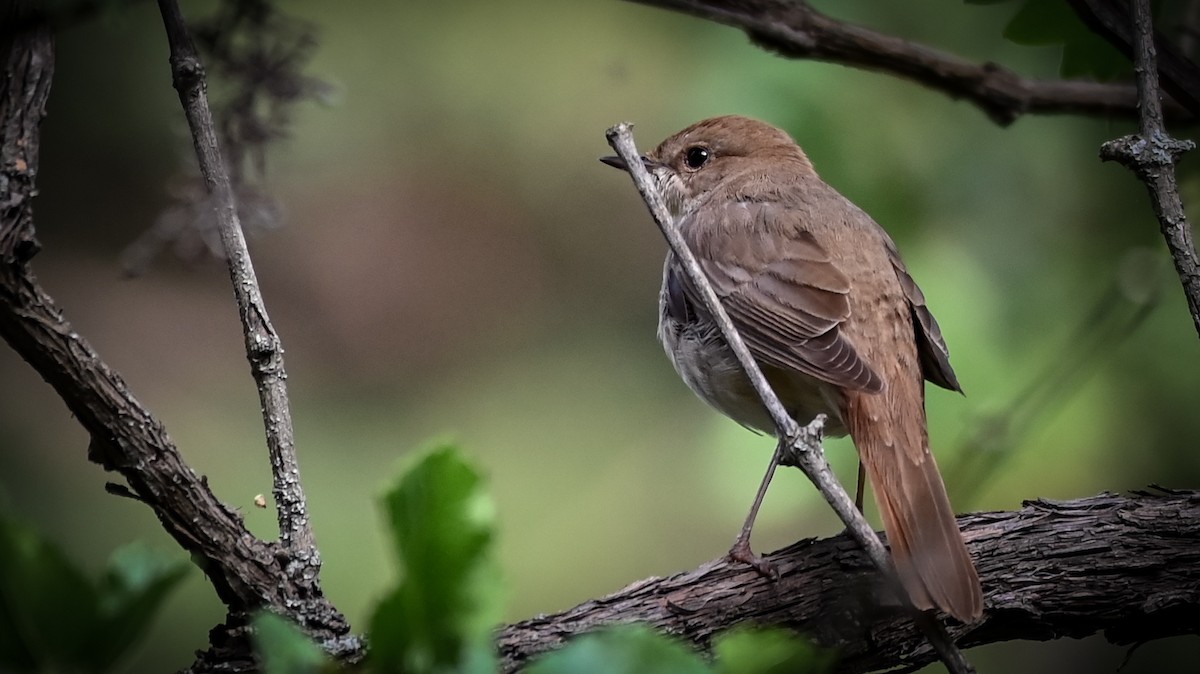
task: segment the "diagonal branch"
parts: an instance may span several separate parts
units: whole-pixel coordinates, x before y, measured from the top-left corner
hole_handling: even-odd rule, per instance
[[[776,451],[781,463],[786,451],[787,465],[796,465],[810,479],[847,527],[850,533],[892,590],[891,595],[899,598],[949,669],[956,674],[974,671],[938,621],[909,605],[907,592],[901,587],[885,548],[836,478],[826,460],[819,440],[824,419],[821,415],[806,428],[800,428],[772,389],[729,317],[695,257],[684,240],[636,149],[629,124],[620,124],[607,130],[608,142],[621,158],[657,224],[693,284],[700,292],[703,302],[776,425],[779,446]]]
[[[1135,173],[1148,190],[1152,206],[1182,285],[1195,328],[1200,335],[1200,261],[1197,257],[1191,226],[1183,209],[1176,176],[1176,165],[1182,153],[1196,148],[1193,142],[1174,139],[1165,130],[1159,83],[1153,20],[1148,0],[1133,0],[1133,26],[1135,71],[1140,103],[1140,133],[1112,140],[1101,145],[1101,159],[1117,161]]]
[[[289,568],[296,576],[316,579],[320,564],[301,482],[295,448],[281,342],[268,317],[240,223],[228,172],[222,158],[207,95],[204,69],[177,2],[173,0],[158,0],[170,46],[172,74],[192,135],[201,171],[216,214],[244,333],[247,354],[259,394],[272,468],[280,541],[292,558]]]
[[[638,3],[677,11],[744,30],[755,44],[789,58],[821,60],[885,73],[916,82],[957,99],[964,99],[976,105],[996,123],[1006,127],[1024,114],[1074,114],[1133,117],[1137,111],[1137,95],[1133,86],[1069,80],[1045,80],[1025,78],[995,63],[975,64],[955,55],[832,18],[819,12],[802,0],[631,0]],[[1173,103],[1169,112],[1182,117],[1196,116]]]
[[[951,626],[950,633],[965,647],[1018,639],[1041,641],[1103,633],[1108,641],[1122,645],[1182,634],[1200,634],[1200,492],[1159,490],[1127,496],[1103,495],[1063,502],[1033,501],[1017,511],[976,513],[959,517],[959,525],[980,573],[989,609],[981,624]],[[840,653],[838,671],[847,674],[879,670],[912,671],[934,662],[936,655],[902,610],[881,608],[876,601],[879,580],[859,547],[844,534],[832,538],[801,541],[768,556],[782,576],[774,582],[739,564],[718,559],[686,572],[638,581],[617,592],[554,615],[542,616],[502,628],[499,637],[504,672],[516,672],[538,654],[558,647],[575,635],[610,624],[640,621],[708,649],[715,634],[742,624],[784,626]]]
[[[276,544],[257,539],[246,529],[240,515],[217,499],[203,478],[188,466],[158,419],[146,410],[71,324],[40,285],[29,263],[39,250],[33,217],[40,138],[39,126],[44,116],[54,67],[53,37],[47,25],[33,17],[30,2],[17,2],[0,11],[0,24],[22,26],[0,38],[0,197],[0,336],[54,388],[91,438],[88,459],[123,477],[133,495],[153,509],[164,529],[196,560],[231,613],[230,633],[238,629],[238,615],[266,605],[295,620],[324,641],[331,651],[346,654],[362,647],[347,635],[349,627],[342,615],[326,600],[314,578],[301,578],[288,571],[289,555]]]

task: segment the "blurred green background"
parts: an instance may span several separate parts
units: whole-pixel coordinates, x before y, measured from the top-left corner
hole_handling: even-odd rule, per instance
[[[331,3],[307,0],[283,4],[320,28],[321,46],[307,72],[335,84],[334,104],[301,106],[290,138],[271,149],[267,188],[284,206],[286,226],[251,241],[269,310],[286,347],[298,446],[330,596],[358,628],[392,575],[376,497],[407,459],[435,438],[457,439],[488,473],[500,516],[502,563],[511,588],[509,620],[560,610],[645,577],[691,568],[726,551],[750,502],[772,445],[704,407],[677,379],[654,337],[663,243],[627,177],[595,161],[609,151],[602,132],[615,121],[632,121],[641,148],[705,116],[739,112],[784,126],[803,145],[824,177],[892,232],[943,327],[966,397],[929,389],[931,435],[958,510],[1015,508],[1031,497],[1062,499],[1160,484],[1196,486],[1200,348],[1143,190],[1127,171],[1096,159],[1100,142],[1132,130],[1128,122],[1033,116],[1002,130],[973,107],[887,76],[770,56],[733,29],[623,2],[492,1]],[[39,176],[37,274],[76,326],[165,424],[191,464],[262,536],[274,536],[274,514],[251,503],[271,486],[257,403],[225,270],[215,261],[193,266],[162,256],[141,279],[122,279],[118,257],[171,204],[170,179],[195,162],[169,74],[162,24],[150,2],[62,31]],[[85,460],[87,437],[48,386],[8,349],[0,349],[0,504],[42,529],[94,570],[117,545],[139,537],[169,551],[174,546],[145,506],[104,493],[105,473]],[[1056,76],[1057,50],[1014,46],[999,35],[1014,6],[972,7],[955,0],[894,3],[817,3],[837,16],[1033,76]],[[186,666],[224,613],[198,571],[172,600],[127,671],[161,671]],[[1093,640],[1002,644],[971,652],[982,671],[1114,671],[1125,651]],[[834,535],[840,525],[797,471],[778,476],[756,531],[755,547],[766,552],[805,536]],[[1158,671],[1196,640],[1151,643],[1135,653],[1126,672]],[[827,443],[838,472],[852,481],[855,460],[848,441]],[[1159,305],[1134,331],[1115,330],[1156,288]],[[1055,396],[1028,393],[1036,381],[1058,384]],[[1197,180],[1184,173],[1185,196],[1197,193]],[[192,3],[184,11],[202,15],[212,3]],[[1102,300],[1103,319],[1088,318]]]

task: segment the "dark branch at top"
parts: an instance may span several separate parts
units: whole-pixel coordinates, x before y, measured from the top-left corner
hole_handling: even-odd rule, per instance
[[[675,10],[744,30],[755,44],[790,58],[821,60],[886,73],[920,83],[956,99],[964,99],[980,107],[995,123],[1006,126],[1025,114],[1074,114],[1131,117],[1137,113],[1137,93],[1132,85],[1063,80],[1026,79],[995,63],[977,64],[939,50],[828,17],[799,0],[631,0],[638,3]],[[1175,103],[1168,108],[1174,116],[1194,117]]]

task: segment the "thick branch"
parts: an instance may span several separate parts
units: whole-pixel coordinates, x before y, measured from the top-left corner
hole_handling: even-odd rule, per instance
[[[173,0],[160,0],[159,5],[170,45],[172,74],[192,135],[201,172],[215,209],[244,333],[247,354],[258,389],[272,469],[280,542],[293,558],[288,567],[295,577],[315,584],[320,570],[320,560],[307,511],[295,448],[281,342],[268,317],[240,223],[230,178],[222,158],[207,95],[204,69],[177,2]]]
[[[1174,139],[1165,130],[1160,93],[1153,21],[1148,0],[1134,0],[1133,23],[1135,73],[1140,102],[1140,133],[1112,140],[1102,145],[1100,155],[1102,159],[1117,161],[1135,173],[1148,190],[1152,206],[1182,285],[1196,332],[1200,335],[1200,261],[1197,257],[1191,226],[1184,211],[1177,184],[1176,164],[1183,153],[1196,147],[1193,142]]]
[[[1064,637],[1079,638],[1101,632],[1114,644],[1128,644],[1180,634],[1200,634],[1200,492],[1152,492],[1127,497],[1106,495],[1064,502],[1035,501],[1014,512],[979,513],[960,517],[958,521],[981,576],[987,609],[983,621],[972,626],[954,625],[949,631],[963,647],[1017,639],[1048,640]],[[744,623],[787,627],[841,652],[840,672],[864,672],[898,667],[907,672],[935,661],[935,654],[904,612],[881,604],[888,595],[858,546],[844,534],[828,539],[802,541],[769,556],[782,573],[778,581],[767,580],[740,564],[718,559],[686,573],[639,581],[609,596],[587,602],[558,614],[539,617],[503,628],[499,640],[505,671],[516,671],[537,654],[560,646],[574,635],[609,624],[642,621],[704,648],[718,632]]]
[[[45,25],[24,17],[25,29],[8,34],[9,41],[0,45],[0,130],[0,336],[56,390],[92,438],[88,458],[125,478],[131,491],[152,508],[167,532],[196,559],[233,615],[267,605],[305,625],[311,632],[328,641],[332,650],[353,650],[355,643],[336,641],[349,631],[344,618],[327,602],[316,585],[302,582],[284,570],[287,559],[277,545],[258,540],[246,529],[239,514],[216,499],[203,478],[186,465],[161,423],[132,396],[125,384],[73,328],[38,283],[28,263],[38,250],[32,211],[40,139],[39,124],[44,116],[54,64],[53,39]],[[19,25],[7,16],[0,15],[0,24]]]
[[[620,124],[607,130],[608,142],[621,158],[657,224],[694,287],[698,289],[704,304],[774,422],[779,443],[763,484],[765,488],[777,463],[799,467],[831,506],[881,574],[888,579],[894,597],[901,598],[918,626],[925,634],[951,672],[962,674],[974,671],[938,621],[930,618],[910,605],[885,548],[834,475],[825,458],[820,441],[824,419],[821,415],[803,430],[790,415],[768,382],[725,310],[697,260],[688,247],[655,184],[641,160],[634,144],[630,124]]]
[[[1076,114],[1131,117],[1136,114],[1137,97],[1133,86],[1068,80],[1044,80],[1024,78],[994,63],[977,64],[942,51],[828,17],[800,0],[631,0],[637,3],[671,9],[744,30],[754,43],[788,58],[821,60],[881,72],[917,82],[956,99],[964,99],[976,105],[996,123],[1007,126],[1024,114]],[[1171,113],[1192,117],[1178,105],[1171,106]]]

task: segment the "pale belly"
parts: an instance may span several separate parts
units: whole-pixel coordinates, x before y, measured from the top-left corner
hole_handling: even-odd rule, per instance
[[[721,412],[746,427],[775,436],[775,425],[731,351],[718,334],[714,323],[681,325],[666,315],[662,315],[659,327],[659,336],[667,354],[681,378],[695,394]],[[807,425],[818,413],[828,415],[824,434],[835,437],[846,434],[834,388],[802,373],[767,367],[764,374],[787,410],[800,425]]]

